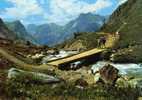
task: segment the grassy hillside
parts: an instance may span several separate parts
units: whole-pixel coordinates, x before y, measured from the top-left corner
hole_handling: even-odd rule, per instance
[[[112,15],[109,20],[107,24],[102,27],[102,31],[107,32],[116,32],[116,31],[123,23],[127,23],[124,28],[120,31],[121,38],[119,43],[118,46],[120,46],[122,48],[129,47],[127,46],[142,44],[142,38],[141,40],[142,34],[142,27],[141,29],[142,23],[142,0],[127,0],[129,1],[119,7]]]
[[[66,41],[63,43],[59,45],[58,44],[58,48],[71,49],[71,50],[84,49],[82,50],[91,49],[97,47],[97,39],[105,33],[101,32],[87,32],[89,33],[85,32],[87,33],[77,33],[76,32],[77,36],[71,39]]]

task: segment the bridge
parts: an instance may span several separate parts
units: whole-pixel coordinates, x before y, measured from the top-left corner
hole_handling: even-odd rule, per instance
[[[105,44],[105,48],[95,48],[91,50],[86,51],[75,55],[63,58],[62,58],[48,62],[50,63],[47,64],[51,65],[58,66],[65,63],[74,62],[84,58],[86,58],[93,55],[100,53],[108,49],[109,48],[113,47],[119,39],[120,37],[119,32],[124,28],[127,23],[125,22],[123,22],[123,23],[120,27],[116,32],[111,34],[110,33],[106,34],[105,32],[105,35],[107,35],[107,39],[105,40],[107,40]]]
[[[119,39],[119,35],[117,34],[111,34],[107,35],[107,42],[106,40],[105,48],[95,48],[91,50],[86,51],[78,54],[67,57],[62,58],[58,59],[48,62],[49,65],[58,66],[66,63],[78,61],[82,59],[84,59],[88,57],[102,52],[108,49],[109,48],[113,47],[118,40]]]
[[[116,35],[112,34],[108,34],[110,35],[107,35],[107,40],[105,46],[105,48],[95,48],[91,50],[86,51],[78,54],[62,58],[51,61],[47,63],[47,65],[36,65],[28,64],[12,55],[12,54],[9,53],[11,52],[4,50],[1,46],[0,49],[0,54],[7,59],[19,67],[23,69],[34,70],[32,69],[41,70],[45,70],[49,68],[50,67],[49,65],[56,66],[58,67],[59,65],[71,62],[79,61],[79,60],[87,58],[91,56],[102,52],[108,49],[109,48],[113,47],[118,40],[119,39],[119,35],[115,34]]]

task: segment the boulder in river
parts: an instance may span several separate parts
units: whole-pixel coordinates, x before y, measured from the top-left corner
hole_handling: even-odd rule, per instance
[[[111,65],[109,63],[107,66],[106,64],[103,68],[102,67],[99,71],[101,78],[105,83],[110,84],[114,84],[118,78],[118,74],[119,70]]]
[[[113,66],[109,64],[108,64],[104,66],[95,73],[95,80],[96,82],[101,80],[103,83],[110,85],[115,85],[115,83],[119,76],[118,71],[119,73],[119,70]]]
[[[34,72],[24,71],[19,69],[13,68],[11,68],[8,72],[8,78],[11,79],[18,81],[26,82],[33,83],[40,83],[44,84],[49,83],[56,83],[60,82],[60,79],[50,75],[48,75],[41,73]]]

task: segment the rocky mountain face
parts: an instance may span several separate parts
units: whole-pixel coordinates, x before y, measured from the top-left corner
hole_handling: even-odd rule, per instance
[[[127,0],[129,1],[119,7],[112,15],[109,20],[108,23],[107,23],[102,27],[102,31],[112,33],[116,32],[123,24],[124,23],[126,23],[125,27],[121,29],[119,33],[120,33],[121,37],[120,41],[118,45],[120,48],[124,48],[132,45],[137,45],[142,44],[142,38],[141,40],[142,34],[142,27],[141,29],[142,23],[142,0]]]
[[[37,30],[38,26],[34,24],[29,24],[28,27],[26,27],[27,32],[31,34],[31,35],[35,35],[36,33],[36,28]]]
[[[33,43],[36,43],[36,41],[26,30],[24,26],[21,22],[17,20],[18,21],[9,22],[5,22],[5,23],[8,28],[9,29],[15,33],[16,33],[16,34],[19,40],[20,39],[25,41],[29,41]]]
[[[72,21],[65,25],[64,31],[65,35],[65,37],[66,37],[70,36],[68,37],[75,35],[72,33],[81,32],[79,33],[84,32],[95,32],[99,30],[104,23],[105,22],[105,18],[101,16],[92,14],[93,13],[88,13],[86,14],[80,14],[80,16],[76,19]]]
[[[1,18],[0,20],[0,37],[3,38],[8,39],[12,39],[12,40],[16,38],[17,37],[15,33],[8,29],[2,20]]]
[[[39,25],[36,30],[36,34],[34,35],[37,40],[39,43],[44,45],[45,44],[50,46],[58,43],[61,42],[62,28],[62,27],[53,23],[49,24],[47,24]]]
[[[83,32],[95,32],[99,30],[104,23],[105,21],[105,17],[97,15],[95,15],[91,13],[86,13],[88,14],[82,14],[77,18],[76,19],[71,21],[64,26],[60,26],[53,23],[49,24],[45,24],[37,26],[33,25],[32,27],[31,23],[27,28],[27,29],[32,35],[33,33],[35,37],[39,42],[39,43],[43,44],[52,45],[58,44],[70,38],[73,38],[74,37],[74,33]]]

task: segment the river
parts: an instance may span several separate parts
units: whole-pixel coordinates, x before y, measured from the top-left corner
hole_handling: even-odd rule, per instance
[[[119,74],[124,75],[132,76],[137,77],[142,77],[142,64],[136,64],[132,63],[124,64],[116,63],[118,64],[111,62],[103,61],[99,61],[93,65],[92,66],[91,68],[93,71],[94,72],[98,70],[105,65],[109,63],[110,64],[117,68],[119,70]],[[59,54],[55,55],[48,55],[43,58],[42,61],[43,64],[46,64],[48,61],[57,59],[69,56],[69,55],[73,55],[78,53],[78,51],[67,51],[61,50],[60,49]]]
[[[105,64],[109,64],[108,63],[112,65],[118,69],[119,70],[119,74],[123,75],[132,76],[139,78],[142,78],[142,64],[133,64],[135,63],[121,64],[117,63],[117,64],[111,62],[103,61],[99,61],[95,64],[91,66],[93,67],[90,69],[94,70],[92,71],[95,72],[105,65]]]

